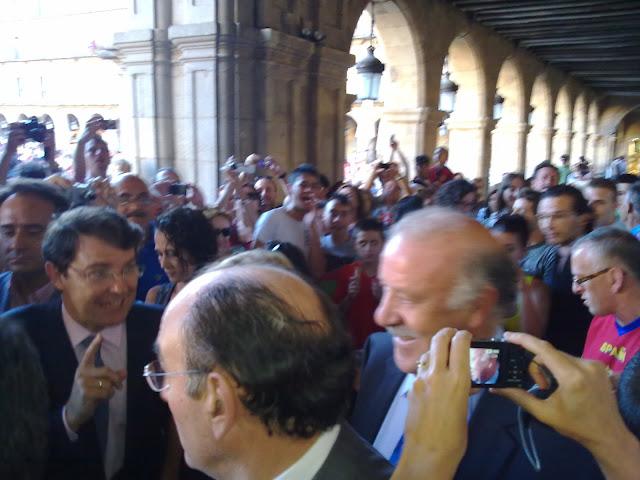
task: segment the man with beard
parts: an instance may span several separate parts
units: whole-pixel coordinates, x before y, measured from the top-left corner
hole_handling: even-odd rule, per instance
[[[40,180],[19,180],[4,188],[0,193],[0,246],[7,271],[0,274],[0,312],[30,303],[45,303],[58,295],[46,274],[42,254],[42,243],[46,229],[56,215],[67,209],[68,202],[54,187]]]
[[[432,338],[441,328],[450,327],[470,331],[475,339],[488,339],[500,336],[501,321],[513,313],[516,296],[516,274],[514,266],[501,246],[484,227],[462,213],[440,208],[427,208],[408,215],[393,227],[382,254],[379,275],[383,294],[374,320],[389,333],[376,333],[370,337],[365,349],[359,391],[350,421],[356,430],[394,464],[398,461],[404,443],[403,430],[408,407],[407,394],[414,383],[418,359],[429,347]],[[456,480],[511,479],[518,480],[540,478],[528,462],[514,431],[518,411],[513,403],[485,391],[469,398],[468,410],[469,432],[467,450],[455,476]],[[543,465],[545,478],[601,478],[597,466],[588,453],[574,442],[534,422],[531,427]]]
[[[136,300],[144,301],[147,293],[152,287],[168,282],[166,275],[160,265],[155,251],[154,238],[153,211],[153,199],[145,182],[135,174],[125,174],[113,179],[112,186],[116,195],[116,207],[118,212],[140,227],[144,233],[144,240],[136,258],[141,271],[141,276],[138,282]]]
[[[314,215],[306,215],[314,211],[317,199],[316,195],[320,187],[320,177],[314,166],[304,164],[299,166],[289,174],[287,187],[289,199],[286,205],[267,211],[260,216],[255,228],[253,244],[254,248],[260,248],[272,241],[290,243],[299,249],[305,255],[312,273],[316,278],[320,278],[325,269],[325,260]]]

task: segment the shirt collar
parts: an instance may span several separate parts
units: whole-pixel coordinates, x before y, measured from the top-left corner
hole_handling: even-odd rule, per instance
[[[340,425],[336,425],[321,434],[313,445],[309,448],[305,454],[286,470],[277,476],[274,480],[309,480],[313,479],[327,459],[336,441],[340,431]]]
[[[67,310],[63,301],[62,306],[62,311],[63,321],[69,335],[73,347],[75,348],[89,336],[95,335],[95,333],[90,331],[75,320]],[[119,348],[121,344],[125,326],[123,322],[119,324],[107,327],[99,332],[103,336],[103,341]]]

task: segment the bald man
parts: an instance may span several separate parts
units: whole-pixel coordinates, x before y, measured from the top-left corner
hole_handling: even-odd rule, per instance
[[[383,288],[383,295],[374,320],[388,332],[372,334],[365,346],[360,388],[351,420],[356,430],[393,464],[398,461],[403,445],[403,428],[408,406],[407,395],[413,384],[417,362],[422,354],[428,350],[432,337],[443,327],[453,327],[471,332],[475,340],[501,337],[503,319],[515,313],[516,273],[505,252],[487,230],[474,220],[456,211],[431,206],[408,215],[393,227],[382,254],[378,277]],[[516,424],[516,406],[503,398],[482,391],[470,397],[468,409],[469,429],[469,446],[454,478],[459,479],[517,479],[540,478],[529,464],[520,445],[516,442],[513,429]],[[544,464],[545,478],[600,478],[597,466],[588,453],[573,442],[535,424],[534,431],[537,446]]]
[[[152,287],[169,281],[159,262],[155,251],[153,215],[154,201],[144,180],[132,173],[127,173],[114,178],[111,183],[115,193],[117,211],[131,222],[137,224],[145,234],[143,243],[138,253],[137,262],[142,273],[137,284],[136,300],[144,301],[147,293]]]
[[[348,339],[330,302],[293,273],[268,266],[236,266],[207,273],[188,284],[169,305],[162,320],[156,344],[159,360],[144,368],[151,388],[159,392],[171,410],[188,465],[219,480],[264,479],[328,480],[361,478],[385,479],[391,476],[391,466],[341,421],[347,408],[354,372]]]

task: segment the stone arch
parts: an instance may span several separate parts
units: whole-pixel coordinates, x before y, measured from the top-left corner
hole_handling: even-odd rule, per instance
[[[448,63],[452,81],[458,85],[455,106],[450,118],[446,122],[449,133],[449,168],[455,172],[462,172],[467,178],[484,177],[483,150],[481,146],[485,140],[481,137],[488,121],[484,99],[486,90],[484,66],[478,49],[470,35],[462,35],[454,39],[448,48]]]
[[[571,149],[571,159],[572,163],[578,162],[580,156],[584,156],[586,150],[587,120],[588,106],[586,93],[582,92],[577,98],[574,105],[573,114],[573,135]]]
[[[489,186],[500,182],[504,173],[514,171],[523,170],[524,158],[521,158],[519,141],[528,128],[525,118],[524,108],[525,102],[525,91],[523,75],[519,65],[513,58],[509,57],[503,63],[498,75],[496,87],[496,94],[504,98],[502,116],[497,122],[492,133],[491,162],[489,173]]]
[[[17,120],[19,121],[23,121],[28,119],[28,117],[23,113],[22,113],[18,115]]]
[[[605,166],[602,161],[605,157],[601,155],[602,145],[602,136],[600,133],[600,124],[601,110],[599,102],[595,99],[589,103],[587,115],[587,128],[586,157],[593,162],[593,165],[596,172],[599,172],[603,170]]]
[[[531,128],[527,138],[527,147],[525,172],[526,176],[531,176],[536,165],[543,161],[551,158],[551,150],[553,134],[553,96],[549,79],[545,72],[538,75],[534,81],[531,94],[530,105],[534,110],[530,113],[529,123]]]
[[[51,116],[50,115],[45,113],[46,114],[41,115],[39,119],[39,122],[44,124],[51,128],[55,128],[54,122]]]
[[[362,170],[362,164],[366,159],[372,139],[376,139],[375,151],[378,158],[388,158],[390,154],[389,139],[394,135],[406,157],[410,159],[419,153],[423,139],[420,131],[421,113],[424,100],[425,67],[421,61],[422,53],[411,18],[402,2],[389,1],[382,3],[375,2],[375,17],[374,40],[375,54],[386,66],[381,83],[379,101],[355,101],[348,114],[357,124],[355,170]],[[353,27],[353,40],[350,51],[359,61],[366,53],[370,23],[371,3],[367,3],[361,11],[360,19]],[[356,83],[354,79],[358,74],[353,66],[348,73],[348,93],[355,94]],[[366,38],[359,40],[364,32]]]
[[[636,175],[640,174],[640,107],[629,111],[620,121],[617,126],[615,134],[613,138],[614,145],[610,157],[621,156],[625,156],[627,163],[627,171]]]
[[[553,160],[558,160],[560,156],[566,154],[570,155],[573,135],[572,130],[573,104],[568,84],[564,84],[559,91],[556,101],[554,113],[555,117],[554,125],[555,133],[553,140],[553,149],[552,154]]]

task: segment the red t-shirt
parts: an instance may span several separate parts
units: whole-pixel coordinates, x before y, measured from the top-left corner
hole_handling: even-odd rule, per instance
[[[428,169],[428,175],[427,173],[428,181],[439,186],[453,179],[454,175],[448,167],[441,165],[434,165]]]
[[[621,326],[616,322],[615,315],[611,314],[606,316],[594,317],[590,325],[584,347],[582,358],[598,361],[606,365],[608,369],[614,373],[621,373],[628,362],[640,349],[640,318],[637,319],[625,326]]]
[[[347,328],[352,338],[352,342],[355,349],[362,348],[367,337],[374,332],[383,331],[372,319],[379,302],[379,292],[380,288],[376,277],[369,277],[361,266],[360,262],[354,262],[329,273],[324,276],[321,283],[322,288],[332,299],[338,305],[344,300],[347,295],[350,281],[357,269],[359,269],[359,289],[345,313],[345,319],[347,323]]]

